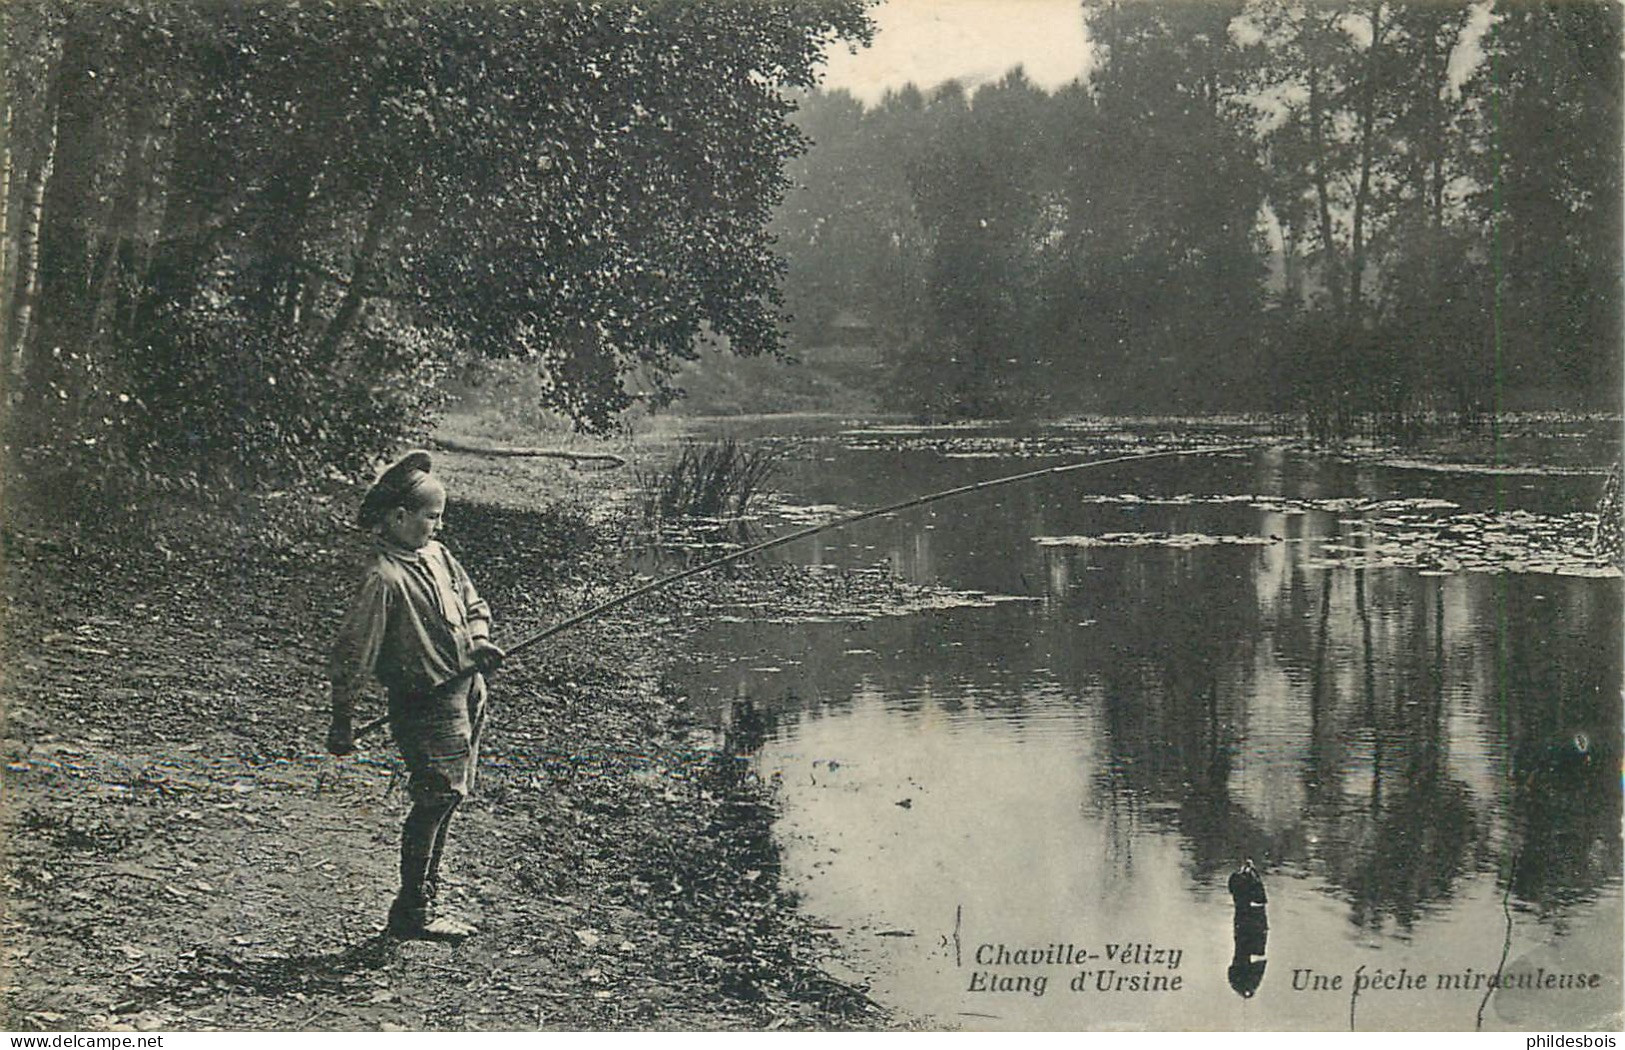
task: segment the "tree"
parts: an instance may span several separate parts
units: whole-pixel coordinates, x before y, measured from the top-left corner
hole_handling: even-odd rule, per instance
[[[925,97],[912,87],[887,94],[871,109],[844,92],[812,93],[798,115],[798,125],[813,146],[790,167],[794,187],[772,224],[787,263],[786,291],[794,320],[792,344],[814,348],[830,339],[832,322],[843,315],[860,318],[892,362],[923,343],[927,313],[925,275],[931,240],[920,219],[909,177],[925,150]]]
[[[843,315],[860,317],[889,342],[900,345],[917,341],[920,319],[922,262],[926,249],[908,181],[923,100],[916,90],[888,94],[877,107],[867,109],[847,92],[813,93],[803,102],[796,124],[814,146],[790,167],[794,186],[771,226],[785,255],[795,344],[814,347],[829,338],[832,323]]]
[[[847,100],[824,109],[807,164],[810,208],[794,258],[812,261],[823,303],[868,301],[876,316],[909,318],[884,334],[903,375],[894,389],[916,410],[959,416],[1026,411],[1299,409],[1314,433],[1340,437],[1366,426],[1402,437],[1439,418],[1474,423],[1496,404],[1618,408],[1621,385],[1621,7],[1616,3],[1349,0],[1090,0],[1082,10],[1095,51],[1090,79],[1046,96],[1018,76],[968,95],[960,86],[901,94],[866,112]],[[883,261],[907,281],[872,280],[860,260]],[[863,298],[871,286],[899,293]]]
[[[146,465],[187,470],[226,467],[242,482],[263,481],[331,462],[350,470],[424,423],[436,376],[461,355],[529,357],[541,371],[546,406],[599,429],[632,401],[621,380],[635,371],[660,385],[704,337],[725,339],[741,354],[776,349],[779,270],[765,225],[785,186],[781,166],[804,146],[784,91],[811,88],[824,42],[867,38],[863,0],[612,3],[245,5],[127,0],[107,5],[21,0],[4,8],[9,98],[19,111],[6,159],[5,333],[13,367],[9,395],[13,438],[34,446],[89,447]]]
[[[926,278],[929,308],[924,340],[907,366],[930,377],[918,389],[928,413],[952,417],[1001,414],[1034,408],[1033,395],[1044,388],[1032,381],[1039,348],[1033,341],[1033,311],[1037,294],[1035,265],[1048,217],[1043,207],[1047,98],[1018,69],[967,98],[957,82],[938,89],[925,113],[930,133],[929,144],[908,173],[918,214],[931,242]]]
[[[1088,31],[1098,50],[1089,103],[1077,99],[1072,106],[1086,134],[1069,178],[1067,211],[1070,297],[1063,287],[1054,300],[1073,312],[1098,373],[1117,404],[1161,409],[1208,410],[1244,403],[1256,390],[1252,349],[1262,308],[1264,270],[1255,232],[1264,196],[1264,175],[1238,97],[1241,58],[1229,30],[1241,6],[1200,0],[1186,3],[1086,3]]]
[[[1446,408],[1470,418],[1478,412],[1489,316],[1481,289],[1483,249],[1479,236],[1465,220],[1464,200],[1472,189],[1473,106],[1460,84],[1477,10],[1475,4],[1303,3],[1287,0],[1251,0],[1240,24],[1251,44],[1249,94],[1269,166],[1269,210],[1281,232],[1287,277],[1281,298],[1286,365],[1314,430],[1347,433],[1358,419],[1375,420],[1388,430],[1409,430],[1431,409]]]
[[[1620,363],[1622,297],[1621,200],[1621,8],[1615,3],[1497,3],[1485,46],[1486,58],[1471,86],[1481,106],[1474,170],[1478,191],[1470,200],[1473,216],[1491,230],[1490,254],[1496,313],[1496,381],[1501,391],[1546,387],[1547,395],[1618,411],[1622,381]]]
[[[1384,73],[1398,85],[1398,112],[1391,129],[1396,141],[1394,244],[1381,301],[1387,307],[1380,319],[1389,345],[1399,348],[1386,370],[1395,394],[1388,411],[1399,415],[1389,427],[1403,431],[1410,423],[1402,417],[1426,409],[1445,410],[1466,421],[1478,418],[1485,406],[1490,375],[1487,335],[1491,327],[1489,285],[1481,244],[1473,231],[1459,223],[1470,180],[1468,141],[1470,110],[1464,104],[1451,60],[1471,29],[1474,7],[1442,5],[1403,6],[1395,9],[1392,68]]]

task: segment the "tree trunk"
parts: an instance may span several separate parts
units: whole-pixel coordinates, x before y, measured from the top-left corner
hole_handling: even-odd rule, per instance
[[[126,330],[137,343],[151,331],[164,309],[185,309],[198,292],[211,257],[230,236],[240,231],[249,217],[245,203],[248,193],[240,179],[233,179],[230,186],[201,202],[188,192],[189,173],[184,166],[212,132],[195,117],[181,112],[170,115],[169,124],[174,125],[176,116],[184,118],[166,134],[168,158],[156,204],[158,215],[155,225],[154,242],[143,267],[137,300],[130,308],[131,319]]]
[[[1341,324],[1346,314],[1341,270],[1330,205],[1329,176],[1327,171],[1328,161],[1323,131],[1324,104],[1318,67],[1311,66],[1309,73],[1309,108],[1310,132],[1313,149],[1312,175],[1318,204],[1320,235],[1327,268],[1326,283],[1332,294],[1335,316]]]
[[[1359,323],[1363,311],[1363,279],[1366,262],[1365,257],[1364,222],[1370,196],[1370,185],[1375,151],[1376,59],[1382,44],[1383,25],[1381,16],[1382,2],[1372,4],[1370,16],[1372,39],[1366,58],[1363,80],[1360,120],[1360,174],[1353,209],[1348,307],[1350,325]]]
[[[1303,306],[1304,280],[1302,261],[1299,254],[1299,243],[1301,236],[1300,225],[1290,217],[1281,217],[1284,291],[1285,304],[1295,311]]]
[[[1450,78],[1449,61],[1456,39],[1461,32],[1464,19],[1459,15],[1453,17],[1441,14],[1442,20],[1429,41],[1429,63],[1431,67],[1427,99],[1429,108],[1430,180],[1429,219],[1436,244],[1444,227],[1445,170],[1449,125],[1448,115],[1444,101]]]
[[[378,252],[386,225],[393,213],[393,193],[386,189],[380,189],[374,201],[360,247],[357,252],[351,276],[340,305],[324,332],[317,347],[315,361],[324,364],[331,362],[340,344],[359,314],[367,296],[367,286],[372,276]]]
[[[13,259],[12,212],[11,204],[13,175],[13,134],[6,134],[0,144],[0,289],[12,288]],[[15,107],[8,98],[5,109],[3,126],[9,130],[15,129]],[[0,346],[4,346],[6,325],[9,321],[9,311],[0,310]]]
[[[10,353],[9,367],[14,377],[21,377],[27,373],[27,354],[39,291],[39,251],[43,230],[46,192],[54,171],[58,133],[57,111],[59,71],[53,79],[47,98],[44,149],[33,170],[24,196],[24,212],[18,238],[16,282],[5,288],[9,301],[7,333]]]
[[[101,213],[94,205],[96,175],[107,164],[100,154],[106,139],[98,84],[90,73],[96,64],[95,43],[85,26],[71,24],[64,35],[58,71],[52,83],[54,123],[52,173],[45,187],[38,241],[37,283],[26,337],[20,345],[23,356],[23,396],[30,402],[24,414],[22,440],[35,445],[58,445],[72,436],[63,427],[71,427],[85,392],[77,378],[91,362],[92,348],[84,343],[92,266],[91,245]]]
[[[173,112],[166,106],[162,107],[151,123],[147,144],[145,174],[134,209],[134,236],[129,248],[129,259],[126,268],[127,280],[115,290],[115,311],[112,321],[114,337],[127,345],[135,343],[131,335],[144,289],[149,286],[154,259],[159,249],[167,207],[167,183],[174,159]]]
[[[114,307],[114,283],[123,267],[130,262],[132,243],[137,236],[140,200],[143,186],[150,176],[152,141],[152,120],[150,111],[132,97],[127,113],[124,164],[118,191],[113,197],[106,234],[93,275],[88,330],[91,340],[97,340],[106,333]]]
[[[600,462],[616,467],[626,464],[623,457],[608,453],[583,453],[564,450],[530,447],[507,447],[472,445],[450,439],[432,439],[430,443],[435,447],[448,451],[492,457],[553,458],[576,462]]]

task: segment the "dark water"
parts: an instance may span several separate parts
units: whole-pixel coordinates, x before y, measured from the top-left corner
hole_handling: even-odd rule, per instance
[[[1591,509],[1598,479],[1582,475],[1489,475],[1353,464],[1273,449],[1229,457],[1167,460],[1045,479],[826,534],[785,549],[794,560],[862,566],[883,562],[908,581],[1024,599],[853,622],[729,623],[706,630],[675,674],[696,697],[753,699],[772,724],[756,768],[781,782],[784,873],[810,915],[833,926],[882,1001],[947,1028],[1617,1028],[1621,995],[1620,579],[1430,570],[1326,553],[1367,542],[1370,513],[1308,504],[1282,510],[1208,497],[1258,495],[1308,500],[1428,498],[1475,510],[1560,515]],[[814,430],[781,481],[792,501],[863,509],[951,485],[1058,462],[997,454],[1019,446]],[[1249,857],[1263,875],[1268,926],[1237,927],[1226,879]],[[1117,533],[1225,537],[1209,545],[1051,546],[1034,539]],[[1196,497],[1183,503],[1100,502],[1117,494]],[[1484,975],[1514,978],[1491,995]]]

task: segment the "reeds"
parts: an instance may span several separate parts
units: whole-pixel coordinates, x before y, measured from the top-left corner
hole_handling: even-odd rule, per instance
[[[730,437],[703,444],[687,443],[676,461],[667,470],[638,476],[645,494],[644,515],[646,522],[657,529],[667,523],[680,523],[688,530],[700,525],[742,534],[776,473],[781,450],[770,447],[747,446]]]

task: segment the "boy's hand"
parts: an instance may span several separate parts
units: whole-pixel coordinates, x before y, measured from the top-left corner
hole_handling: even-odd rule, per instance
[[[500,668],[506,654],[501,648],[492,643],[487,639],[476,639],[473,644],[470,655],[478,670],[485,675],[490,675]]]
[[[330,753],[339,756],[348,755],[356,749],[351,720],[347,717],[341,718],[335,717],[327,735],[327,747]]]

